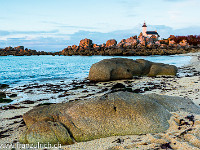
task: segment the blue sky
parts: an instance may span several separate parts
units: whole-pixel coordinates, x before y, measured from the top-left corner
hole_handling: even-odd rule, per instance
[[[173,34],[199,34],[200,28],[200,8],[199,10],[200,0],[121,0],[69,0],[0,0],[0,47],[23,45],[26,47],[39,50],[49,50],[54,51],[61,50],[69,45],[78,44],[81,39],[87,37],[92,39],[94,43],[98,43],[99,44],[105,42],[110,38],[115,38],[118,40],[137,34],[141,31],[141,24],[146,20],[149,30],[158,30],[163,38]]]

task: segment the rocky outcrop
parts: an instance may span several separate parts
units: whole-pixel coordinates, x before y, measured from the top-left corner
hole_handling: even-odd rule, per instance
[[[187,40],[183,40],[178,44],[182,47],[189,47],[189,42],[188,44]]]
[[[106,43],[106,47],[116,46],[117,45],[117,41],[114,39],[110,39],[112,40],[108,40]]]
[[[92,46],[92,40],[86,38],[82,40],[81,40],[79,44],[79,46],[85,48],[85,49],[93,47]]]
[[[145,60],[141,59],[135,60],[123,58],[115,58],[111,59],[105,59],[99,62],[92,65],[89,72],[89,80],[97,82],[102,81],[118,80],[123,79],[132,79],[134,75],[135,76],[148,76],[167,75],[171,75],[175,76],[177,72],[177,67],[171,65],[159,63],[155,63]]]
[[[61,53],[61,55],[70,55],[68,56],[75,55],[80,55],[89,56],[93,55],[114,56],[139,56],[160,55],[170,55],[186,53],[191,52],[197,52],[198,50],[198,46],[196,46],[196,49],[191,49],[194,47],[188,45],[186,40],[178,44],[174,44],[170,41],[177,37],[170,36],[170,38],[168,39],[162,40],[158,40],[156,36],[153,36],[149,38],[143,36],[142,32],[137,38],[137,36],[133,36],[129,38],[125,39],[122,39],[117,45],[117,41],[114,39],[108,40],[105,45],[104,43],[100,45],[94,44],[93,45],[92,40],[88,39],[84,39],[80,41],[79,46],[73,45],[75,46],[65,48]]]
[[[7,47],[3,49],[0,49],[0,56],[5,56],[9,55],[18,56],[24,56],[39,55],[52,55],[59,54],[58,52],[56,53],[49,52],[39,51],[29,49],[25,48],[24,50],[24,46],[18,46],[13,48],[11,47]]]
[[[13,48],[15,49],[13,50],[20,50],[24,51],[24,46],[18,46]]]
[[[21,137],[19,142],[26,143],[38,143],[36,142],[45,143],[49,142],[51,143],[72,144],[74,141],[79,142],[112,136],[126,135],[141,134],[162,132],[168,129],[169,126],[168,121],[171,115],[169,111],[187,111],[193,113],[200,113],[200,109],[190,100],[187,99],[153,94],[145,95],[137,94],[129,92],[116,92],[82,101],[77,101],[59,104],[54,104],[47,106],[40,106],[31,110],[23,115],[23,118],[26,124],[27,129]]]
[[[170,36],[168,39],[158,40],[156,36],[148,37],[144,37],[142,33],[141,32],[139,36],[133,36],[129,38],[125,39],[122,39],[117,45],[117,41],[114,39],[108,40],[105,45],[105,43],[97,45],[98,44],[93,44],[91,39],[87,39],[87,38],[80,41],[79,45],[75,45],[69,46],[63,49],[62,51],[53,53],[51,52],[38,51],[25,48],[24,50],[24,46],[19,46],[12,48],[13,47],[0,48],[0,56],[14,55],[15,56],[22,56],[27,55],[25,56],[36,55],[69,55],[67,56],[75,55],[92,56],[92,55],[115,56],[138,56],[161,55],[167,55],[182,54],[192,52],[198,52],[200,49],[200,36]]]
[[[129,37],[131,38],[121,40],[121,42],[117,44],[118,47],[125,48],[135,48],[135,47],[137,44],[137,36],[133,36],[135,37]]]

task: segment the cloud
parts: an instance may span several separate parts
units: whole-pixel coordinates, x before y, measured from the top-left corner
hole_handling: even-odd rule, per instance
[[[174,20],[178,19],[181,15],[181,12],[176,10],[172,11],[169,11],[168,13],[170,17],[170,19]]]
[[[95,32],[80,30],[82,31],[79,31],[73,34],[69,35],[70,36],[70,40],[68,41],[67,42],[68,45],[71,45],[76,44],[77,45],[81,39],[87,38],[92,39],[93,43],[99,44],[106,43],[107,40],[112,39],[117,39],[115,40],[120,41],[124,38],[127,38],[136,34],[129,30],[121,30],[105,33],[99,32]]]
[[[9,38],[6,40],[0,40],[1,49],[2,48],[10,46],[15,47],[21,45],[25,46],[25,48],[31,49],[35,49],[39,51],[43,51],[41,50],[48,51],[59,51],[67,47],[66,42],[67,41],[66,38],[52,37],[39,37],[32,39],[28,39],[25,37],[21,38]]]
[[[8,31],[4,31],[0,30],[0,36],[5,36],[10,35],[10,32]]]
[[[48,24],[59,25],[63,25],[63,23],[59,23],[54,21],[41,21],[41,23]]]
[[[104,43],[108,40],[111,39],[115,39],[119,42],[123,39],[125,39],[135,35],[139,35],[139,34],[142,30],[142,24],[141,26],[140,24],[135,27],[131,29],[125,30],[118,30],[111,32],[104,33],[100,32],[96,32],[86,31],[82,30],[74,33],[75,34],[69,34],[70,38],[70,40],[65,42],[68,44],[66,45],[71,45],[75,44],[77,45],[81,39],[88,38],[92,40],[94,42],[92,43],[100,44]],[[148,25],[148,30],[152,31],[157,30],[159,33],[161,37],[166,38],[170,36],[170,34],[173,34],[174,32],[174,30],[170,27],[162,25]]]
[[[124,10],[124,15],[127,17],[132,17],[130,18],[138,16],[139,15],[137,11],[134,9],[137,8],[141,7],[141,2],[137,0],[115,0],[124,8],[125,12]]]
[[[50,24],[55,26],[53,27],[62,28],[66,28],[79,29],[79,30],[84,29],[97,29],[97,27],[85,26],[80,26],[68,25],[66,24],[53,21],[41,21],[41,23]]]
[[[80,29],[97,29],[97,27],[92,27],[86,26],[88,27],[81,26],[77,26],[63,25],[58,25],[60,26],[56,26],[62,28],[67,28]]]
[[[111,32],[104,33],[100,32],[95,32],[83,30],[78,31],[72,34],[68,34],[56,33],[52,35],[51,34],[47,36],[38,36],[34,37],[30,35],[19,38],[20,37],[12,38],[8,38],[5,40],[0,40],[0,44],[2,48],[3,47],[12,46],[13,47],[21,45],[25,46],[26,48],[35,49],[39,51],[43,50],[46,51],[60,51],[70,45],[74,45],[74,44],[78,45],[81,39],[87,38],[92,39],[93,43],[100,44],[104,43],[108,40],[111,39],[115,39],[119,42],[123,39],[125,39],[135,35],[139,35],[142,29],[140,24],[137,26],[131,29],[125,30],[118,30]],[[161,38],[167,38],[171,35],[191,35],[191,34],[195,35],[200,32],[200,27],[196,26],[197,27],[191,27],[179,29],[174,30],[174,29],[168,26],[162,25],[148,25],[147,31],[148,30],[150,31],[157,30]]]
[[[4,20],[8,18],[5,17],[0,17],[0,20]]]
[[[60,31],[58,30],[43,31],[8,31],[0,30],[0,36],[14,35],[19,34],[25,34],[29,35],[40,34],[46,34],[53,33],[57,33]]]
[[[119,3],[123,5],[127,8],[128,7],[132,7],[135,6],[133,7],[138,7],[138,6],[140,3],[140,1],[136,0],[115,0],[115,3],[117,1]]]
[[[137,16],[136,14],[129,14],[125,16],[132,18],[133,16],[133,18]]]
[[[163,1],[174,2],[180,2],[189,1],[187,0],[165,0]]]
[[[176,29],[175,32],[176,35],[200,35],[199,32],[200,34],[200,27],[198,26],[194,27],[196,26],[193,26],[189,27],[180,29]]]
[[[57,33],[60,31],[56,29],[57,30],[43,31],[12,31],[11,34],[42,34],[53,33]]]
[[[58,51],[66,46],[66,40],[69,40],[69,36],[67,34],[63,34],[58,30],[40,31],[2,31],[1,29],[0,34],[0,44],[1,48],[7,47],[10,46],[15,47],[21,45],[26,46],[24,47],[38,50],[57,51]]]

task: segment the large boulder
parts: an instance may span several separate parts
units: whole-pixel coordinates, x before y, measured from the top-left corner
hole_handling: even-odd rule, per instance
[[[7,47],[6,46],[5,51],[10,51],[14,50],[14,47],[13,49],[10,45],[9,47]]]
[[[18,46],[13,48],[16,50],[20,50],[24,51],[24,46]]]
[[[76,45],[72,45],[72,50],[77,50],[78,48],[78,46]]]
[[[168,65],[160,63],[155,63],[154,65],[153,63],[148,74],[148,76],[152,76],[163,75],[176,75],[177,69],[177,67],[173,65]]]
[[[9,85],[5,84],[0,84],[0,89],[5,89],[9,87]]]
[[[200,113],[200,109],[190,100],[186,99],[185,100],[174,97],[155,95],[144,95],[127,92],[116,92],[93,98],[83,101],[78,101],[61,104],[53,104],[49,106],[41,106],[33,109],[23,115],[23,118],[28,128],[20,139],[20,142],[25,143],[45,143],[49,142],[52,143],[71,144],[75,141],[78,142],[113,136],[140,134],[163,132],[168,129],[169,126],[168,121],[171,115],[170,111],[178,111],[182,110],[189,111],[193,113]]]
[[[130,37],[131,38],[121,40],[121,42],[117,44],[118,47],[122,47],[126,49],[126,48],[130,48],[137,45],[137,37],[136,36],[132,37],[134,36]]]
[[[117,41],[114,39],[110,39],[112,40],[108,40],[106,43],[106,47],[110,47],[115,46],[117,45]]]
[[[141,59],[135,60],[123,58],[114,58],[110,59],[105,59],[99,62],[92,65],[89,72],[89,80],[97,82],[102,81],[118,80],[123,79],[132,79],[134,75],[135,76],[148,76],[167,75],[176,75],[177,71],[177,67],[172,65],[165,64],[159,63],[155,63],[145,60]]]
[[[0,92],[0,98],[6,98],[6,93],[4,92]]]
[[[86,38],[82,40],[81,40],[79,44],[80,47],[89,48],[93,47],[92,46],[92,40]]]
[[[69,144],[73,144],[73,141],[66,127],[64,127],[61,123],[57,122],[49,121],[40,121],[35,123],[27,130],[26,134],[23,134],[21,138],[20,136],[20,141],[23,143],[36,143],[36,141],[37,141],[41,143],[52,143]]]
[[[138,75],[140,75],[140,73],[142,70],[138,64],[137,66],[137,62],[133,61],[135,60],[120,58],[116,58],[112,59],[105,59],[97,63],[92,65],[89,72],[89,80],[94,81],[105,81],[121,79],[130,79],[133,77],[132,70],[132,69],[137,70],[134,72],[138,72]],[[134,67],[135,65],[135,69]]]

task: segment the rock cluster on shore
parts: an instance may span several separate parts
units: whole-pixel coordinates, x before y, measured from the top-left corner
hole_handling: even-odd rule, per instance
[[[118,80],[123,79],[132,79],[134,75],[135,76],[148,76],[167,75],[175,76],[178,70],[176,66],[172,65],[165,64],[159,63],[154,63],[143,59],[139,59],[135,60],[123,58],[115,58],[111,59],[105,59],[99,62],[92,65],[89,72],[89,80],[97,82],[102,81]]]
[[[18,46],[16,47],[9,47],[3,48],[5,49],[0,48],[0,56],[6,56],[10,55],[17,56],[24,56],[39,55],[55,55],[59,53],[46,52],[42,51],[38,51],[25,48],[23,47],[25,46]]]
[[[191,52],[195,52],[199,51],[200,47],[195,42],[195,45],[191,45],[183,38],[180,42],[179,38],[178,41],[175,36],[170,36],[168,39],[164,40],[159,40],[153,37],[149,38],[144,37],[141,33],[138,37],[136,36],[131,37],[127,39],[122,39],[117,45],[117,41],[115,39],[111,39],[106,42],[106,44],[104,43],[100,45],[94,44],[93,43],[91,39],[85,39],[81,40],[79,46],[75,45],[69,46],[63,50],[62,49],[61,55],[69,55],[67,56],[76,55],[83,55],[85,56],[98,55],[113,56],[111,55],[120,56],[137,56],[141,55],[145,56],[150,55],[168,55],[181,54]],[[174,42],[176,41],[179,43]]]
[[[71,144],[75,142],[87,141],[99,138],[120,135],[142,134],[162,132],[168,129],[169,125],[168,121],[171,115],[170,112],[183,111],[200,114],[200,110],[191,100],[177,97],[163,96],[154,94],[144,95],[127,92],[116,92],[82,101],[78,101],[59,104],[53,104],[49,106],[41,106],[31,110],[23,115],[23,118],[28,128],[20,138],[20,142],[25,143],[52,143]]]
[[[91,39],[87,39],[87,38],[81,40],[79,44],[80,45],[75,45],[69,46],[61,51],[59,52],[49,52],[39,51],[28,49],[24,49],[24,46],[19,46],[12,48],[13,47],[0,48],[0,56],[14,55],[15,56],[21,56],[28,55],[26,56],[35,55],[67,55],[69,56],[74,55],[93,56],[91,55],[113,56],[137,56],[160,55],[170,55],[187,53],[192,52],[196,52],[200,50],[200,38],[195,36],[190,36],[186,37],[182,36],[179,37],[171,36],[167,39],[163,40],[158,40],[156,37],[152,36],[151,38],[145,37],[141,34],[137,37],[138,36],[133,36],[129,38],[125,39],[122,39],[118,44],[115,39],[111,39],[109,40],[105,43],[98,45],[99,44],[94,44]]]

